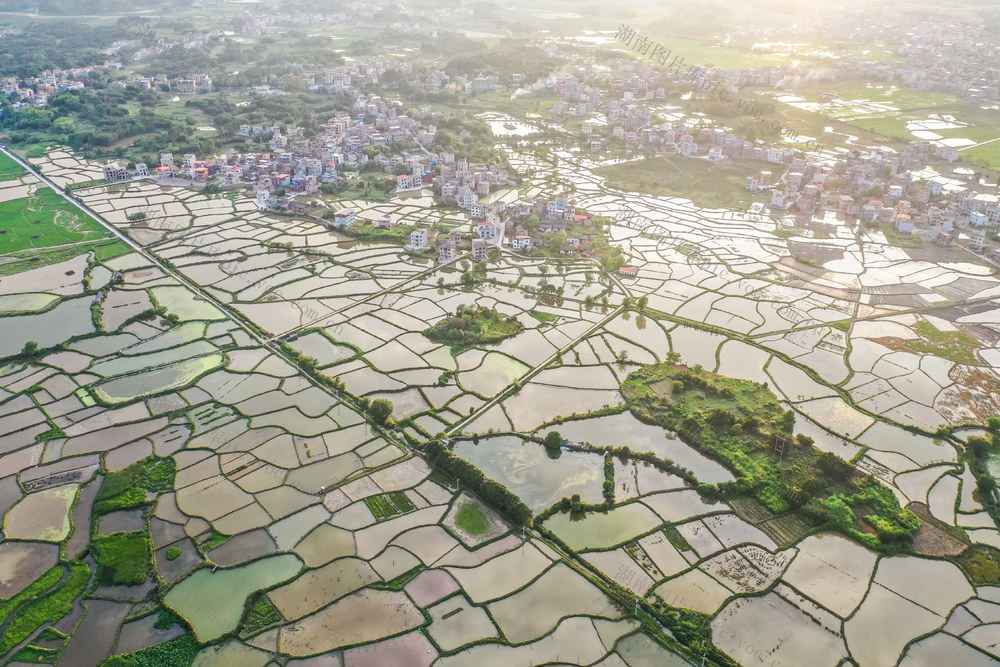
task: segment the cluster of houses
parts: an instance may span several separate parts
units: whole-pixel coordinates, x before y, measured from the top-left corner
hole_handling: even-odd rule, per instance
[[[932,158],[948,163],[958,160],[957,149],[914,140],[901,153],[882,147],[871,150],[854,149],[834,160],[803,157],[794,147],[750,140],[738,134],[716,128],[694,129],[682,122],[654,124],[649,106],[665,96],[665,84],[683,77],[684,73],[651,66],[641,60],[618,60],[611,67],[610,99],[603,106],[607,124],[584,123],[582,131],[593,153],[622,143],[627,151],[675,151],[683,155],[716,161],[732,158],[763,161],[776,167],[746,177],[746,190],[770,192],[770,212],[779,215],[794,212],[811,215],[820,210],[859,218],[863,223],[891,223],[900,234],[913,234],[945,246],[955,243],[959,230],[968,229],[968,249],[986,253],[984,227],[1000,224],[1000,206],[995,195],[977,193],[951,179],[924,172]],[[551,74],[536,84],[564,97],[552,110],[558,114],[573,113],[587,115],[602,96],[593,68],[583,63]],[[735,92],[743,86],[780,84],[789,77],[807,75],[809,69],[778,66],[727,70],[713,67],[704,74],[707,79]],[[851,65],[840,64],[830,76],[848,78],[862,65],[850,59]],[[940,52],[941,40],[931,40],[938,46],[907,49],[906,54]],[[975,96],[974,86],[966,80],[960,90]],[[928,81],[909,73],[907,81],[914,84]],[[883,77],[896,81],[893,74],[882,71]]]
[[[17,76],[0,79],[0,91],[9,99],[13,97],[12,108],[23,108],[33,106],[44,106],[48,103],[49,97],[58,93],[70,90],[81,90],[85,88],[84,79],[95,68],[89,67],[60,70],[44,70],[39,76],[23,78]]]
[[[443,153],[438,156],[437,164],[441,168],[436,184],[442,198],[448,202],[453,202],[461,208],[470,210],[475,218],[477,212],[482,213],[482,206],[479,201],[479,196],[488,196],[494,187],[504,187],[516,185],[503,167],[497,164],[470,164],[466,158],[455,158],[454,153]]]
[[[194,95],[200,93],[212,92],[214,89],[211,77],[206,74],[189,74],[183,77],[169,78],[164,74],[148,76],[133,73],[122,79],[113,81],[109,84],[111,88],[124,88],[130,85],[135,85],[144,90],[159,90],[165,92],[171,92],[181,95]]]
[[[800,157],[793,158],[781,178],[773,179],[771,171],[761,171],[759,177],[747,176],[746,190],[771,192],[770,209],[773,214],[782,215],[792,211],[808,215],[831,211],[867,224],[890,224],[900,234],[912,234],[946,247],[954,244],[960,230],[967,230],[969,250],[979,253],[985,252],[986,227],[1000,225],[1000,201],[996,195],[976,192],[953,179],[936,176],[925,177],[920,175],[930,155],[930,144],[922,141],[910,143],[902,153],[892,154],[888,149],[878,148],[868,151],[853,149],[833,165],[819,163]]]

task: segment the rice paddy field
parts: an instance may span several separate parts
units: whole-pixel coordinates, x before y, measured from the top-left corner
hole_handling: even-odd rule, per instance
[[[768,217],[694,206],[686,199],[621,193],[592,171],[603,165],[562,151],[559,176],[576,184],[577,205],[615,220],[608,233],[640,274],[626,283],[583,260],[542,269],[542,260],[503,255],[474,286],[462,285],[460,270],[431,264],[390,243],[358,243],[306,218],[271,217],[249,199],[220,197],[146,181],[73,190],[100,219],[108,239],[74,244],[67,254],[14,264],[5,245],[0,256],[0,356],[0,664],[235,665],[699,664],[733,665],[886,664],[997,663],[1000,535],[970,468],[964,443],[999,411],[1000,278],[977,261],[932,261],[891,245],[880,233],[787,238]],[[795,423],[780,439],[764,424],[767,445],[744,459],[637,409],[637,377],[668,367],[692,385],[656,379],[642,390],[645,409],[701,404],[720,424],[748,410],[740,392],[769,392],[774,414]],[[801,511],[792,500],[736,490],[751,469],[785,473],[828,452],[847,477],[815,494],[825,501],[864,481],[869,492],[845,526]],[[463,306],[491,308],[523,325],[521,333],[496,343],[452,349],[422,333]],[[363,216],[429,226],[441,219],[429,197],[353,204]],[[35,162],[57,187],[92,180],[94,167],[60,149]],[[525,503],[530,517],[522,526],[486,498],[470,470],[480,470]],[[915,533],[899,543],[876,540],[875,518],[889,506],[911,509]],[[381,397],[392,402],[392,416],[378,426],[365,407]],[[547,164],[512,150],[511,165],[543,171]],[[465,467],[428,452],[438,436]],[[818,264],[807,273],[792,257],[792,246]],[[58,235],[59,220],[44,218],[39,230]],[[451,224],[469,235],[473,221],[459,215]],[[542,444],[550,431],[561,432],[562,448]],[[110,239],[110,227],[127,234],[132,244]],[[138,210],[148,214],[142,226],[127,219]],[[36,176],[9,181],[39,188]]]

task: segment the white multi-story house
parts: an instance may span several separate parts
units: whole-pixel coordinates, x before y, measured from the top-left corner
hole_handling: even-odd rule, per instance
[[[497,225],[492,222],[487,221],[483,221],[478,224],[478,233],[481,239],[489,241],[497,238]]]
[[[341,229],[352,226],[356,221],[356,217],[357,213],[356,209],[348,208],[336,212],[335,214],[334,221],[336,226]]]
[[[427,229],[422,228],[411,231],[410,236],[410,245],[412,249],[417,250],[425,248],[428,243],[428,236]]]

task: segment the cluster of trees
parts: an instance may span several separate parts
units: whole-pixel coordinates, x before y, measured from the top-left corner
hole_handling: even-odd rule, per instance
[[[504,40],[494,47],[465,53],[452,58],[443,69],[452,77],[460,75],[473,76],[480,74],[497,76],[506,83],[510,80],[512,74],[523,74],[529,82],[549,73],[557,66],[557,61],[532,44],[518,40]]]
[[[458,347],[462,347],[485,343],[495,343],[520,333],[525,328],[514,316],[504,317],[494,308],[459,305],[454,316],[444,318],[431,327],[424,331],[424,335],[434,341]]]
[[[362,397],[359,401],[359,406],[377,425],[391,427],[395,425],[391,417],[394,407],[390,400],[384,399],[377,399],[372,401],[367,397]]]
[[[381,200],[386,201],[391,194],[395,192],[397,182],[394,178],[386,176],[377,176],[372,178],[367,177],[363,178],[347,179],[321,185],[319,190],[324,194],[350,198],[359,198],[377,201]],[[327,215],[333,216],[336,211],[324,212],[323,217],[329,219]]]
[[[998,449],[998,433],[1000,433],[1000,418],[994,416],[989,419],[988,428],[992,433],[991,437],[973,436],[969,437],[966,444],[967,461],[971,471],[976,478],[981,502],[995,520],[1000,524],[1000,504],[997,497],[997,481],[990,471],[987,462],[992,453]]]
[[[456,456],[437,439],[428,442],[425,446],[426,457],[441,471],[456,478],[488,504],[499,511],[516,524],[532,526],[532,512],[519,498],[499,482],[485,476],[483,472],[470,463]]]
[[[24,78],[35,76],[47,69],[60,69],[91,66],[103,63],[108,58],[102,51],[116,40],[127,39],[132,35],[127,31],[123,34],[122,28],[113,24],[90,24],[83,30],[77,21],[50,19],[42,19],[29,23],[16,32],[5,35],[0,53],[0,77],[18,76]],[[41,0],[41,4],[50,5],[54,13],[64,13],[55,6],[63,4],[71,5],[69,13],[75,13],[83,7],[77,2],[70,3],[66,0]],[[4,3],[4,8],[11,11],[11,4],[20,0],[11,0]],[[32,6],[39,6],[38,2],[31,2]],[[88,12],[92,5],[88,4]]]
[[[468,158],[470,162],[490,163],[496,161],[501,161],[502,157],[495,147],[495,139],[489,125],[483,121],[472,116],[453,115],[436,119],[435,124],[437,128],[434,144],[435,149],[440,152],[450,152]]]

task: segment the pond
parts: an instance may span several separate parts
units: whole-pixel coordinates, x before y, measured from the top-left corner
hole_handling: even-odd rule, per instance
[[[491,397],[495,395],[529,370],[528,366],[517,360],[497,352],[489,352],[483,359],[481,364],[473,370],[463,372],[459,374],[459,382],[463,388],[485,397]]]
[[[150,290],[159,304],[166,308],[167,312],[175,314],[182,320],[218,320],[225,319],[225,315],[215,307],[206,301],[202,300],[194,293],[184,286],[163,286],[154,288]]]
[[[604,478],[602,456],[566,451],[562,452],[557,459],[549,458],[543,446],[513,436],[496,436],[481,439],[477,446],[471,439],[455,443],[454,454],[479,467],[486,476],[495,479],[521,498],[536,514],[563,498],[579,493],[584,502],[599,504],[603,500],[602,489]]]
[[[94,330],[90,309],[91,298],[84,298],[65,300],[50,311],[33,315],[5,317],[0,320],[4,334],[0,339],[0,356],[7,356],[17,353],[30,341],[37,342],[39,349],[62,343],[75,335],[89,333]]]
[[[559,537],[571,548],[576,550],[593,549],[609,549],[640,535],[650,532],[662,523],[660,517],[642,503],[629,503],[615,508],[605,513],[591,513],[582,518],[575,517],[570,513],[557,513],[545,521],[545,526]]]
[[[127,374],[143,369],[165,366],[174,362],[207,354],[217,351],[214,345],[204,340],[200,340],[159,352],[126,357],[120,356],[92,364],[91,372],[105,377],[109,377]]]
[[[199,570],[169,591],[163,600],[165,604],[175,610],[190,622],[199,642],[211,641],[235,629],[243,612],[245,599],[251,592],[264,588],[268,588],[292,577],[300,571],[301,562],[295,555],[283,554],[277,556],[265,558],[239,568],[213,571],[207,568]]]
[[[567,440],[574,442],[587,442],[596,446],[627,446],[633,451],[654,453],[658,458],[669,459],[693,472],[699,481],[712,484],[734,480],[733,475],[718,462],[703,455],[663,428],[642,423],[628,411],[619,414],[575,421],[569,421],[553,427]]]
[[[94,388],[95,393],[104,400],[110,403],[124,402],[146,394],[159,393],[187,385],[198,376],[215,367],[222,365],[224,357],[220,354],[211,354],[201,357],[182,361],[169,366],[127,376],[119,377],[101,384]]]

